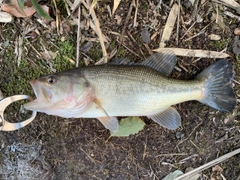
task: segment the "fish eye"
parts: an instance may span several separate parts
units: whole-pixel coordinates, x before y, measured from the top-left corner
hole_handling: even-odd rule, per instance
[[[48,83],[51,84],[57,83],[55,82],[57,81],[56,78],[54,76],[49,76],[47,80]]]

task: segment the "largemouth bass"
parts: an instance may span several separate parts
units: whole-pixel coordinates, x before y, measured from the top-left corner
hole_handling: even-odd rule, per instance
[[[25,109],[41,112],[66,118],[98,118],[103,125],[109,130],[114,131],[118,131],[118,123],[117,116],[147,116],[157,123],[166,128],[173,130],[177,128],[181,125],[181,117],[175,108],[170,105],[192,100],[196,100],[212,107],[220,111],[232,112],[236,104],[236,98],[232,86],[232,80],[233,74],[231,64],[226,60],[220,60],[210,66],[197,76],[195,80],[186,81],[171,79],[167,77],[175,67],[177,61],[176,56],[170,51],[165,51],[154,54],[140,64],[132,64],[118,65],[124,61],[101,65],[76,68],[41,77],[30,82],[33,88],[37,99],[24,105]]]

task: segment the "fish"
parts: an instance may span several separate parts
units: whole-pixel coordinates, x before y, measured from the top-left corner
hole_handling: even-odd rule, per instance
[[[220,59],[205,69],[192,80],[183,80],[173,79],[168,77],[173,70],[177,62],[177,58],[173,52],[169,50],[164,50],[159,52],[155,53],[145,60],[139,63],[134,63],[124,58],[105,64],[81,67],[67,70],[44,76],[30,82],[35,94],[36,99],[24,104],[25,109],[44,113],[65,118],[96,118],[108,129],[113,132],[118,131],[119,126],[117,117],[126,116],[146,116],[165,128],[174,130],[181,126],[181,117],[178,111],[172,106],[181,102],[196,100],[217,110],[225,112],[232,112],[236,105],[236,97],[232,86],[233,70],[231,63],[226,59]]]

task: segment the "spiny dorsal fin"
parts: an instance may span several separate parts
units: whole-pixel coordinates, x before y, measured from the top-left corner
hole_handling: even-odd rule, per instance
[[[119,65],[134,65],[135,63],[130,61],[129,59],[125,58],[117,58],[119,59],[115,59],[108,63],[108,64]]]
[[[155,53],[148,58],[144,61],[138,64],[140,65],[147,66],[152,68],[162,73],[163,75],[168,76],[173,70],[177,62],[177,59],[173,51],[169,50],[161,50],[160,52],[156,53]]]

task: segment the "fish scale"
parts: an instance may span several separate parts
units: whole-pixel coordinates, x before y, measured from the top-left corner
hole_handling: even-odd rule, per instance
[[[170,105],[189,100],[200,100],[202,97],[203,82],[197,80],[193,81],[179,81],[170,79],[165,77],[160,73],[152,69],[141,66],[122,66],[120,67],[116,65],[105,65],[103,66],[94,66],[86,68],[81,69],[79,73],[83,74],[86,79],[95,87],[96,96],[99,100],[104,109],[107,111],[110,116],[119,116],[124,113],[128,116],[139,115],[143,115],[142,112],[150,114],[154,113],[160,109],[169,107]]]

